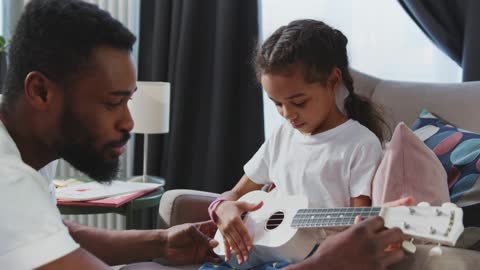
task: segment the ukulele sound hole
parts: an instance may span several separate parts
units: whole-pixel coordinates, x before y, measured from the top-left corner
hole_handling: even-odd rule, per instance
[[[283,222],[284,218],[284,213],[280,211],[276,212],[268,219],[266,226],[267,231],[268,230],[272,230],[276,228]]]

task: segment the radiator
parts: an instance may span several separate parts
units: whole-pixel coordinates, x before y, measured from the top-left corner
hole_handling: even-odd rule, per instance
[[[122,230],[126,229],[126,220],[124,216],[117,214],[110,213],[106,214],[102,214],[82,215],[62,215],[63,219],[71,221],[88,226],[105,229],[116,230]]]
[[[97,5],[101,8],[108,11],[112,16],[124,24],[133,33],[138,37],[139,29],[139,6],[140,2],[136,0],[86,0],[86,1]],[[108,214],[76,215],[63,215],[63,218],[69,220],[85,225],[108,229],[119,230],[126,228],[126,220],[124,216],[117,214],[110,213]],[[120,158],[120,168],[119,177],[124,178],[132,176],[133,166],[133,139],[127,144],[127,148],[125,152]],[[77,171],[64,160],[60,160],[57,169],[57,177],[69,177],[82,176],[83,174]],[[137,59],[138,51],[138,41],[134,46],[133,50],[134,58]]]

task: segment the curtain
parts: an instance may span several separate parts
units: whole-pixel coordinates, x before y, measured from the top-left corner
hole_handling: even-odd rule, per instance
[[[21,0],[3,0],[2,3],[2,7],[3,15],[2,13],[3,23],[3,36],[8,40],[13,32],[17,22],[23,10],[23,6],[27,3],[27,1]]]
[[[260,85],[256,81],[251,61],[258,36],[258,0],[203,0],[143,0],[141,4],[139,54],[139,81],[170,81],[171,87],[170,133],[163,135],[149,135],[148,174],[163,176],[166,180],[166,189],[183,188],[220,192],[231,189],[243,174],[243,166],[252,156],[264,140],[262,92]],[[135,172],[141,173],[141,153],[143,140],[137,136],[136,145]]]
[[[480,80],[480,63],[478,60],[480,56],[480,27],[480,17],[476,14],[480,8],[480,1],[472,0],[455,1],[451,0],[399,0],[400,4],[423,31],[436,45],[459,65],[463,68],[463,81],[471,81]]]

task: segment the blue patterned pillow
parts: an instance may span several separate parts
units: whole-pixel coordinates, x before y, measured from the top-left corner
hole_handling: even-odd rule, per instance
[[[448,183],[451,201],[462,207],[480,203],[480,181],[478,181],[480,174],[480,135],[472,132],[466,131],[449,124],[426,110],[423,110],[418,118],[412,126],[412,129],[417,136],[424,141],[427,146],[437,155],[446,171],[448,176]]]

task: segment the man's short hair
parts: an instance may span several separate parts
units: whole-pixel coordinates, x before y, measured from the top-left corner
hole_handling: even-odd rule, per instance
[[[79,0],[33,0],[27,4],[23,13],[20,18],[9,46],[9,63],[3,97],[2,109],[3,113],[8,113],[17,99],[24,91],[24,81],[28,73],[32,71],[39,71],[50,79],[63,85],[65,90],[74,81],[77,75],[87,68],[94,49],[100,46],[104,46],[131,51],[136,38],[129,30],[107,12],[100,9],[95,5]]]

